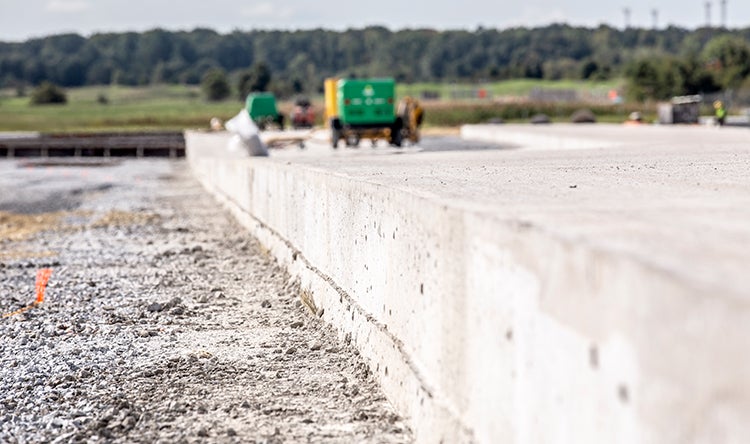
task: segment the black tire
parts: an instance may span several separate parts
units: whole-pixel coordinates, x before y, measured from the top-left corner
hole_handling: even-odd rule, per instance
[[[360,139],[359,135],[355,134],[353,134],[346,138],[346,146],[349,147],[358,147],[359,143],[360,143]]]
[[[331,142],[334,149],[338,148],[338,142],[342,136],[342,127],[340,122],[338,118],[333,118],[330,120],[331,136]]]
[[[392,146],[401,147],[402,145],[403,136],[402,131],[403,127],[403,123],[402,118],[398,117],[392,126],[391,129],[390,143]]]
[[[278,116],[276,119],[276,123],[281,131],[282,130],[284,129],[284,116],[282,115],[278,115]]]

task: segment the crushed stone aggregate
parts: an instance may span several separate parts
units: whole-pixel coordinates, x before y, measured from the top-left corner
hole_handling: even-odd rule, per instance
[[[389,405],[360,355],[300,302],[300,288],[267,254],[192,178],[184,161],[122,161],[98,168],[74,167],[21,168],[13,161],[0,161],[0,187],[15,191],[0,197],[0,215],[19,215],[21,235],[0,237],[0,313],[11,312],[33,301],[36,269],[53,268],[44,303],[20,315],[0,320],[0,443],[69,442],[218,442],[225,443],[338,442],[402,443],[414,441],[407,424]]]

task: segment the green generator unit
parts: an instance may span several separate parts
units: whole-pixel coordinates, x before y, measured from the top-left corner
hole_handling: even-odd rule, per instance
[[[246,99],[246,109],[250,117],[262,131],[276,124],[280,129],[283,129],[283,116],[277,111],[275,95],[268,93],[250,93]]]
[[[348,146],[356,146],[362,138],[377,139],[385,139],[393,146],[401,146],[403,121],[396,115],[395,104],[395,81],[390,78],[381,78],[377,79],[341,79],[336,82],[334,91],[327,92],[331,95],[335,93],[335,110],[330,113],[331,117],[329,122],[332,132],[332,143],[335,148],[340,139],[344,139]]]
[[[395,119],[394,105],[395,85],[393,79],[349,80],[344,79],[338,82],[338,102],[339,118],[344,124],[353,125],[380,125],[384,124],[391,125]]]

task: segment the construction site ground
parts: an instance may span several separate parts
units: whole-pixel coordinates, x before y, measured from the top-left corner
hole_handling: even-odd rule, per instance
[[[0,236],[0,313],[7,314],[31,304],[35,297],[35,275],[39,269],[52,269],[44,303],[30,310],[0,319],[0,443],[47,442],[411,442],[409,426],[392,410],[357,351],[327,328],[300,302],[299,287],[193,180],[184,161],[142,160],[93,162],[32,160],[0,162]]]

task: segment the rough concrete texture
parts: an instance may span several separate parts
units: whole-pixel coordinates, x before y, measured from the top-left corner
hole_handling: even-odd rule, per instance
[[[747,271],[750,260],[750,133],[745,130],[690,127],[548,126],[494,126],[463,129],[464,135],[500,142],[492,148],[448,139],[427,140],[420,146],[399,150],[387,148],[331,151],[323,146],[273,152],[270,159],[223,160],[221,136],[187,134],[189,160],[198,177],[238,215],[302,281],[326,319],[351,336],[376,371],[386,393],[403,414],[410,415],[418,441],[678,443],[743,442],[750,439],[750,347]]]

